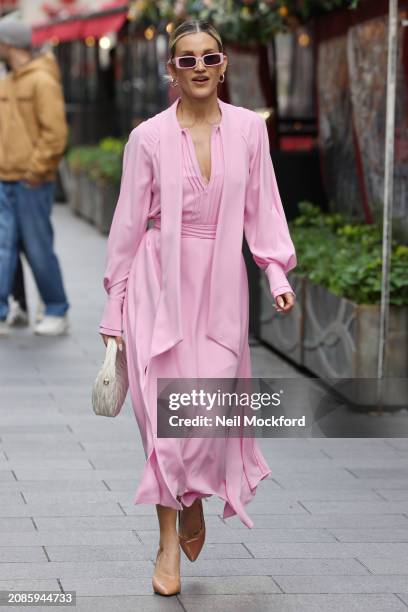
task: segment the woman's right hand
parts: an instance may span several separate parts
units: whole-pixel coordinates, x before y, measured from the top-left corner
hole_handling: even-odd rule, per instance
[[[108,339],[112,337],[114,338],[118,346],[119,350],[122,350],[124,342],[122,337],[120,336],[111,336],[104,334],[100,334],[102,337],[105,346],[107,346]]]

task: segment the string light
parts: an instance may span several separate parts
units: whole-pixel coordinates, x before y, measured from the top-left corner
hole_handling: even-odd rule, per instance
[[[99,41],[99,45],[101,49],[107,50],[110,49],[111,45],[111,42],[108,36],[103,36]]]
[[[305,47],[309,46],[310,42],[310,37],[306,32],[302,32],[298,37],[298,42],[301,47]]]
[[[148,26],[144,31],[144,35],[147,40],[152,40],[154,36],[155,30],[156,29],[152,26]]]

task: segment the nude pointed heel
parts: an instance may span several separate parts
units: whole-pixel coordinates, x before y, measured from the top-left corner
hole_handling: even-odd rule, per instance
[[[187,558],[192,562],[196,560],[201,551],[205,541],[205,523],[202,503],[201,499],[197,498],[190,507],[187,507],[181,511],[178,511],[178,530],[180,545]],[[188,521],[183,521],[183,518],[187,518],[186,513],[188,513]],[[183,525],[184,522],[188,524]]]
[[[159,547],[156,558],[156,563],[154,573],[152,579],[152,586],[155,593],[165,596],[171,596],[180,593],[181,589],[181,584],[180,575],[175,575],[164,572],[158,567],[159,563],[158,564],[160,553],[162,552]]]

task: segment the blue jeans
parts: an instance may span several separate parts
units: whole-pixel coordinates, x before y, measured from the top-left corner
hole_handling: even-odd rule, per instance
[[[53,249],[53,240],[54,236],[50,216],[54,198],[55,181],[47,181],[36,187],[30,187],[19,181],[0,181],[0,320],[4,320],[9,312],[8,298],[12,291],[14,278],[17,262],[19,242],[32,270],[39,292],[44,303],[46,315],[64,316],[69,307],[64,288],[62,276],[57,257]]]

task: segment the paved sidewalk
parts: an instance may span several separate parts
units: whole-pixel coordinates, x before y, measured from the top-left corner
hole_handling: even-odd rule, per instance
[[[72,216],[66,206],[54,206],[57,251],[60,255],[70,301],[72,335],[55,339],[36,338],[25,328],[0,344],[0,590],[76,590],[77,610],[101,612],[153,610],[200,612],[211,611],[274,612],[345,611],[395,612],[408,610],[408,439],[279,439],[259,440],[273,475],[261,483],[248,511],[256,526],[250,531],[235,517],[222,521],[223,502],[215,497],[205,502],[207,541],[198,561],[191,563],[182,555],[182,592],[178,597],[164,598],[151,593],[151,577],[157,544],[157,522],[153,505],[133,505],[132,499],[145,461],[136,422],[129,402],[116,420],[94,416],[90,402],[90,388],[105,351],[97,330],[105,299],[102,286],[106,241],[92,226]],[[264,348],[253,348],[255,376],[298,376],[295,370]],[[36,295],[29,277],[31,313],[35,311]],[[54,607],[18,607],[22,610],[52,610]]]

